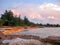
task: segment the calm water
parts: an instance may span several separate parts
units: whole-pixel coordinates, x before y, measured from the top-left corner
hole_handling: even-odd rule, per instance
[[[24,31],[16,33],[12,33],[17,35],[19,34],[30,35],[40,36],[41,38],[45,38],[49,36],[60,36],[60,27],[56,28],[58,27],[54,28],[38,28],[32,29],[28,29],[28,31]],[[42,43],[42,45],[45,45],[45,43]],[[51,44],[47,43],[49,44],[46,45],[53,45]],[[54,45],[55,45],[55,44],[54,43]],[[58,45],[58,44],[57,43],[57,45]]]
[[[34,35],[39,36],[43,38],[50,36],[60,36],[60,27],[56,28],[58,27],[54,28],[42,28],[30,29],[27,31],[23,31],[19,33],[21,34],[30,35]],[[19,34],[18,32],[17,34]]]

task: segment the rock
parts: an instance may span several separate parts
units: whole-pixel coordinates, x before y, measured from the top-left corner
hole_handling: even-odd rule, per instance
[[[41,39],[41,41],[51,43],[60,43],[60,37],[58,36],[49,36],[46,38]]]
[[[4,44],[15,45],[40,45],[40,41],[33,39],[27,39],[15,38],[17,39],[5,40],[3,42]]]
[[[5,39],[5,35],[0,31],[0,40],[3,39]]]

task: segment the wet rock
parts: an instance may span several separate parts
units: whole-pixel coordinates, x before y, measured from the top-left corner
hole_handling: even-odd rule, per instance
[[[41,39],[41,41],[51,45],[60,45],[60,37],[58,36],[48,36],[47,38]]]

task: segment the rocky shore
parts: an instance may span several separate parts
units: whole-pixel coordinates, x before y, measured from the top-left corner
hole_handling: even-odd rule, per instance
[[[53,45],[60,45],[60,37],[59,36],[49,36],[45,38],[42,38],[40,36],[35,36],[35,35],[11,35],[11,34],[8,35],[8,34],[3,33],[4,31],[0,31],[0,45],[13,45],[13,44],[16,45],[17,43],[19,44],[22,45],[22,44],[26,44],[26,45],[38,45],[39,44],[39,45],[52,45],[53,44]],[[15,32],[14,31],[10,30],[9,31]],[[14,42],[15,40],[18,40],[18,41]],[[38,42],[38,43],[35,43],[35,42]],[[21,44],[21,42],[23,43]],[[14,44],[15,42],[16,44]],[[21,41],[21,40],[23,40]],[[20,29],[20,28],[19,28]],[[19,31],[18,32],[19,32]],[[7,42],[6,42],[7,41]],[[12,42],[11,41],[12,41]],[[22,42],[23,41],[23,42]],[[5,42],[6,42],[6,43]],[[13,43],[12,43],[13,42]],[[29,42],[29,43],[28,43]],[[11,43],[12,43],[12,44]]]
[[[38,41],[40,45],[44,43],[46,45],[49,43],[49,44],[57,45],[57,44],[60,45],[60,37],[56,37],[56,36],[49,36],[47,38],[40,38],[39,36],[33,36],[33,35],[5,35],[5,39],[4,40],[2,40],[2,43],[0,42],[0,44],[4,45],[4,44],[6,44],[6,43],[3,43],[3,41],[5,41],[6,42],[8,40],[9,41],[9,40],[13,40],[14,39],[16,40],[17,38],[23,39],[24,42],[23,43],[26,42],[26,44],[28,43],[26,41],[29,40],[28,42],[30,42],[30,43],[32,42],[33,43],[33,45],[36,43],[33,43],[33,41]],[[25,39],[26,41],[24,41]],[[32,40],[31,42],[30,40]],[[36,45],[38,45],[38,43]],[[43,43],[40,42],[43,42]],[[14,42],[14,41],[13,42]],[[20,41],[21,42],[21,41]],[[10,44],[10,43],[9,43]],[[31,44],[30,45],[31,45]]]

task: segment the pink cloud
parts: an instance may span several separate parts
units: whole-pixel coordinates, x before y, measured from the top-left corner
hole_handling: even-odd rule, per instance
[[[14,15],[20,15],[21,13],[21,11],[15,9],[11,9],[11,11],[12,11]]]
[[[56,4],[60,4],[60,2],[56,2]]]
[[[60,7],[55,5],[56,4],[51,4],[51,8],[49,3],[48,5],[46,4],[43,4],[42,8],[43,7],[43,10],[41,10],[41,8],[38,8],[42,5],[33,5],[27,4],[29,5],[25,5],[18,9],[12,9],[12,10],[14,14],[19,15],[21,14],[22,16],[26,16],[30,19],[35,19],[38,23],[39,20],[39,23],[41,19],[44,23],[50,22],[51,19],[54,24],[56,20],[56,23],[59,23],[60,21],[59,22],[60,18],[60,10],[58,10],[58,7],[60,9]],[[36,22],[34,20],[32,21]],[[46,7],[44,6],[46,5]],[[55,6],[56,6],[56,7],[55,8]],[[53,9],[54,8],[56,9]],[[47,11],[47,9],[48,9],[48,10]]]

